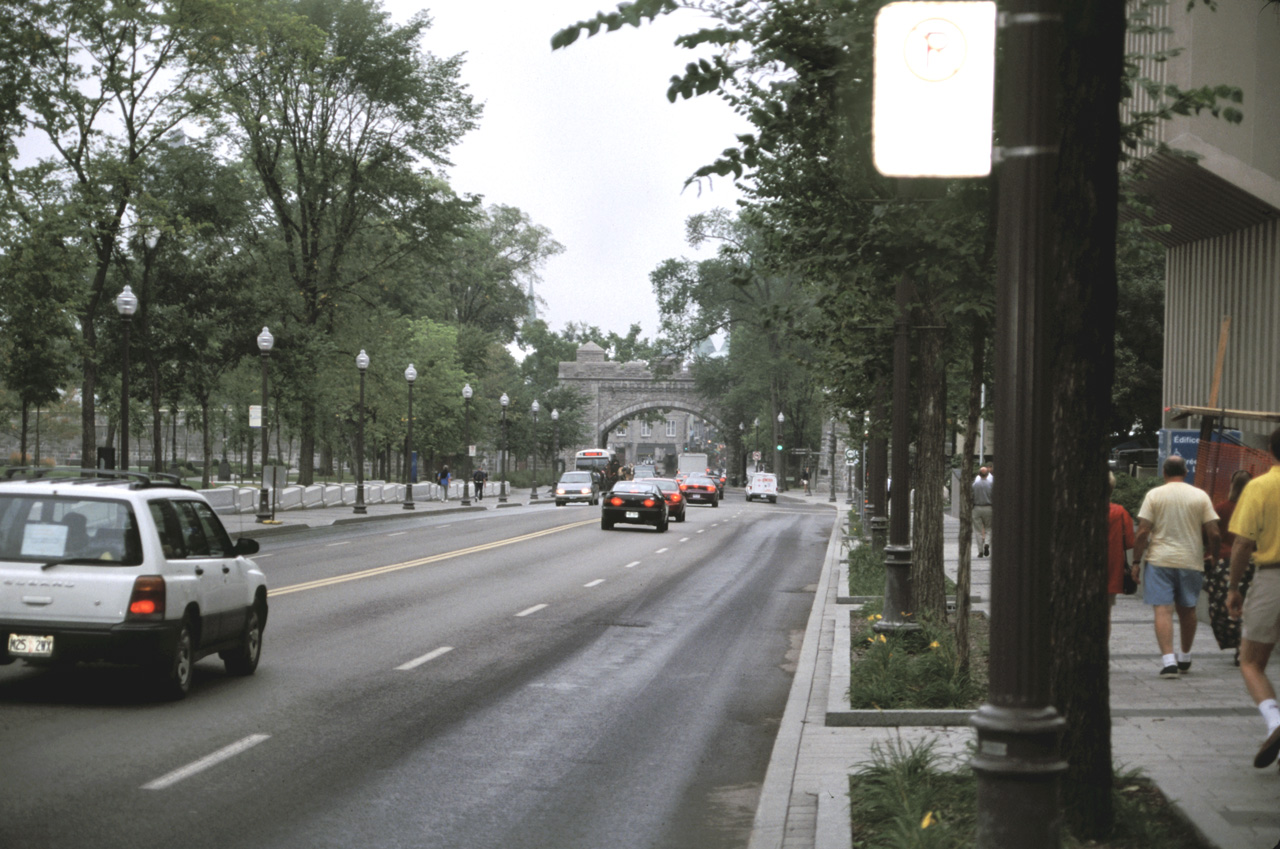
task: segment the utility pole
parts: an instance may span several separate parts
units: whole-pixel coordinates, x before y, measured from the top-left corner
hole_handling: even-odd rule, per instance
[[[1060,0],[1009,0],[1002,13],[1003,50],[1002,115],[997,234],[996,419],[1003,461],[999,485],[993,488],[994,511],[1001,533],[991,559],[990,682],[988,699],[971,720],[977,732],[977,751],[971,762],[977,778],[977,846],[981,849],[1061,846],[1060,782],[1067,766],[1058,749],[1065,722],[1051,702],[1049,588],[1051,550],[1052,468],[1049,329],[1054,321],[1050,288],[1058,229],[1053,211],[1061,132],[1058,120],[1063,18]]]

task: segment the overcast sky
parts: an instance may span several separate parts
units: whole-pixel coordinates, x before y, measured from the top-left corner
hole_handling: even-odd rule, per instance
[[[717,178],[712,186],[682,188],[684,180],[698,167],[713,160],[747,125],[719,100],[709,96],[670,103],[666,98],[667,81],[695,56],[672,45],[677,35],[697,30],[707,22],[687,9],[647,25],[581,39],[567,49],[550,51],[551,34],[569,24],[616,8],[616,0],[487,0],[383,0],[395,20],[401,21],[425,7],[435,21],[423,46],[438,56],[467,53],[462,77],[485,110],[481,125],[455,149],[450,177],[456,191],[484,195],[485,202],[518,206],[566,247],[542,272],[540,316],[556,331],[570,322],[583,322],[623,334],[637,321],[650,339],[658,330],[657,310],[647,274],[666,257],[702,256],[684,244],[684,221],[689,215],[721,206],[732,208],[738,196],[729,180]]]

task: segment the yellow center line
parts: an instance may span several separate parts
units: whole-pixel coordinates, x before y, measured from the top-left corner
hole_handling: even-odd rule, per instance
[[[413,560],[374,568],[332,577],[305,582],[269,590],[272,597],[315,589],[367,578],[494,549],[538,538],[561,531],[596,523],[595,519],[558,526],[508,539],[493,542]]]

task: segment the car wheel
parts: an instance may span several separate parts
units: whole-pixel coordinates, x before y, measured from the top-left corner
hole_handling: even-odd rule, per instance
[[[601,526],[602,530],[613,530],[614,524],[612,521],[602,518],[601,522]]]
[[[556,508],[557,507],[561,507],[565,506],[565,502],[557,500],[555,503]]]
[[[236,676],[247,676],[254,674],[259,662],[262,644],[262,633],[261,620],[256,607],[251,607],[247,616],[241,645],[235,649],[219,653],[228,674]]]
[[[677,521],[683,523],[686,519],[686,512],[681,512],[677,518]]]
[[[777,500],[776,496],[772,496],[767,500],[772,504],[776,504]]]
[[[713,499],[711,505],[714,508],[718,508],[719,500],[717,499]]]
[[[665,532],[669,530],[669,520],[665,517],[660,519],[656,525],[657,531],[661,532]]]
[[[159,669],[159,680],[162,696],[172,700],[181,700],[189,693],[193,676],[194,650],[193,629],[189,619],[183,618],[172,655],[161,662]]]

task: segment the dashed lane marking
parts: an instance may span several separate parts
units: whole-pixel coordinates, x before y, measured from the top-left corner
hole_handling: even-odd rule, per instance
[[[592,588],[600,585],[604,583],[606,579],[596,579],[584,585],[584,588]]]
[[[351,541],[343,541],[331,543],[327,544],[326,547],[335,547],[342,546],[350,544]]]
[[[514,615],[518,618],[525,617],[549,607],[547,604],[537,604]]]
[[[640,565],[641,561],[634,561],[627,564],[623,568],[632,568],[636,566]]]
[[[664,547],[655,551],[656,554],[659,554],[667,552],[670,548]]]
[[[408,671],[426,663],[452,651],[454,647],[446,646],[436,649],[422,656],[394,668],[399,671]]]
[[[272,597],[330,586],[442,561],[466,555],[495,549],[537,538],[562,531],[595,523],[595,519],[571,523],[507,539],[492,542],[409,561],[369,569],[351,573],[290,585],[268,591]]]
[[[409,533],[406,531],[398,531],[400,532],[395,532],[387,534],[388,537],[403,535]]]
[[[271,735],[263,734],[253,734],[187,765],[171,772],[142,786],[143,790],[162,790],[247,750],[268,739]]]
[[[690,537],[680,538],[679,542],[683,543],[688,541],[691,539]]]

